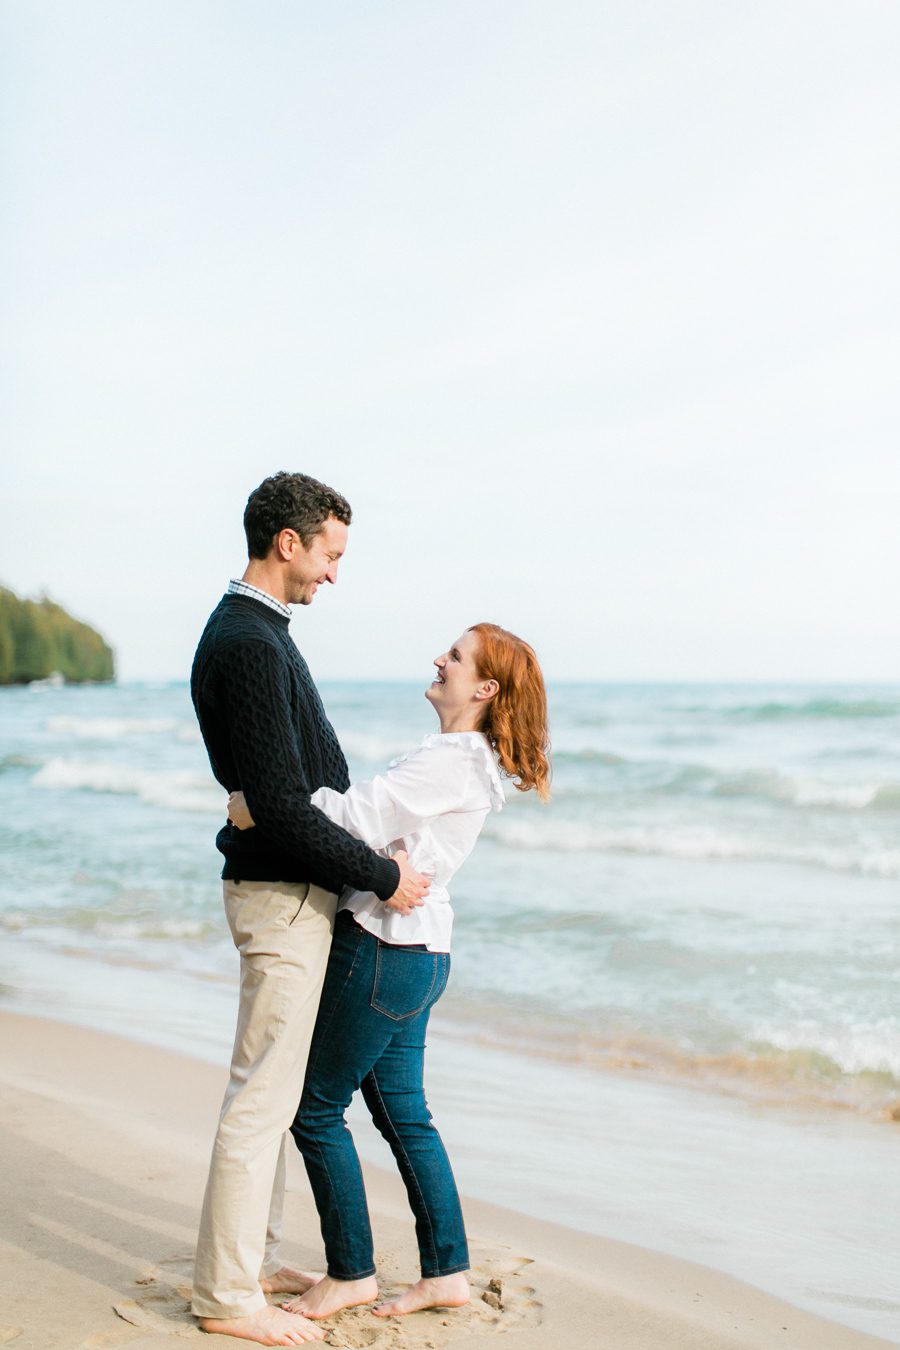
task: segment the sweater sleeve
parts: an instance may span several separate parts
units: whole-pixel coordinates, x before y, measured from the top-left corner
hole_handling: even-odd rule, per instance
[[[312,801],[334,821],[356,837],[377,848],[385,846],[419,829],[424,821],[446,813],[470,808],[473,804],[466,800],[470,771],[470,757],[456,745],[436,743],[422,746],[384,773],[368,781],[353,784],[344,794],[323,786],[313,794]]]
[[[372,892],[384,901],[393,895],[399,883],[399,866],[392,860],[381,856],[334,823],[311,803],[309,776],[302,755],[302,744],[292,723],[289,672],[281,655],[269,643],[235,643],[220,666],[221,686],[235,767],[257,828],[281,848],[301,858],[312,882],[334,888],[328,879],[338,876],[357,889]]]

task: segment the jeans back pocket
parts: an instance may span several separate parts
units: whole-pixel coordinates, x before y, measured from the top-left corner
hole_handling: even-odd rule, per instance
[[[394,1020],[401,1020],[414,1016],[436,1002],[445,989],[449,974],[450,957],[448,953],[436,953],[421,949],[387,944],[379,941],[371,1003],[372,1008]]]

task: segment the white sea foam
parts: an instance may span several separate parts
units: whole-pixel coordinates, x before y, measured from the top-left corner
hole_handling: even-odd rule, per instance
[[[800,805],[824,806],[855,810],[876,807],[885,809],[900,807],[900,784],[889,782],[852,783],[838,784],[812,778],[803,778],[787,782],[789,798]]]
[[[167,718],[140,718],[108,717],[86,718],[74,716],[58,716],[48,719],[47,729],[54,734],[89,740],[118,740],[128,736],[156,735],[179,730],[181,725],[177,719]]]
[[[781,803],[857,811],[869,808],[887,809],[900,807],[900,783],[891,781],[854,781],[838,782],[810,775],[802,776],[788,774],[772,769],[759,769],[732,775],[717,775],[714,781],[713,794],[720,796],[755,796]]]
[[[220,926],[218,921],[180,918],[157,919],[144,921],[130,920],[112,922],[107,918],[102,918],[97,921],[94,931],[98,937],[118,941],[155,939],[159,940],[170,939],[181,941],[204,937],[211,932],[216,932]]]
[[[47,761],[31,780],[33,786],[47,790],[81,790],[119,795],[132,795],[147,803],[177,811],[225,814],[225,793],[211,778],[188,771],[136,769],[128,765],[63,757],[56,757]]]
[[[576,761],[593,762],[605,769],[615,771],[588,790],[587,795],[594,796],[599,785],[606,796],[612,791],[632,795],[639,792],[689,798],[710,796],[727,799],[756,798],[780,806],[809,806],[851,811],[900,809],[900,781],[877,779],[840,781],[811,774],[794,774],[763,766],[749,769],[720,769],[704,765],[645,759],[628,759],[592,751],[581,755],[569,751],[558,758],[564,764]]]
[[[24,930],[28,927],[31,920],[28,914],[19,910],[13,910],[0,914],[0,927],[10,932],[19,932]]]
[[[337,735],[344,753],[348,758],[361,760],[374,765],[384,767],[399,754],[409,750],[412,742],[408,736],[388,737],[366,732],[337,730]]]
[[[199,726],[187,723],[179,726],[176,735],[176,740],[182,743],[199,744],[203,743],[202,735],[200,731]]]
[[[751,1041],[766,1043],[786,1053],[801,1051],[822,1056],[846,1074],[872,1073],[890,1075],[900,1081],[900,1022],[895,1018],[884,1018],[873,1024],[829,1030],[825,1025],[805,1024],[789,1027],[760,1024],[753,1028],[750,1037]]]
[[[880,877],[900,877],[900,850],[874,848],[867,850],[823,844],[796,844],[752,835],[728,834],[707,826],[599,825],[595,823],[560,820],[517,820],[489,818],[484,834],[513,849],[544,850],[566,853],[597,852],[659,856],[698,861],[715,860],[801,863],[833,871]]]

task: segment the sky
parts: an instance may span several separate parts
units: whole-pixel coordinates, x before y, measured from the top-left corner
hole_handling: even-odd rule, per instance
[[[99,628],[116,649],[123,678],[185,678],[204,619],[247,559],[240,519],[249,490],[278,468],[312,473],[349,497],[355,518],[338,583],[296,613],[291,630],[319,678],[417,678],[470,622],[498,621],[533,642],[551,679],[897,680],[900,657],[900,412],[900,9],[894,0],[441,0],[265,0],[4,0],[0,8],[0,273],[3,359],[0,582],[21,594],[47,594]]]

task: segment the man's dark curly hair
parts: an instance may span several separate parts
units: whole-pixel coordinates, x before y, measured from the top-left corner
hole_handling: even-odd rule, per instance
[[[307,549],[330,516],[348,525],[352,519],[351,507],[345,498],[333,489],[305,474],[280,471],[264,480],[248,497],[243,519],[250,559],[263,559],[269,555],[275,536],[285,529],[293,529],[298,535]]]

